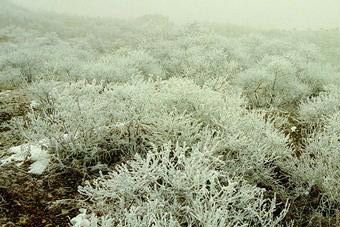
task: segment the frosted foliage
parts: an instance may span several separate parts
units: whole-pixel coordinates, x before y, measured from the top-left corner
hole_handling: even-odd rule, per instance
[[[334,86],[330,86],[325,90],[328,90],[319,95],[301,103],[299,110],[299,118],[304,122],[309,124],[322,123],[326,119],[336,113],[340,110],[340,93],[338,87]]]
[[[326,87],[337,81],[337,75],[332,67],[328,66],[324,66],[314,63],[306,63],[301,66],[294,65],[298,59],[294,58],[288,58],[280,56],[272,56],[270,57],[265,57],[259,62],[257,66],[251,68],[240,74],[235,80],[235,84],[242,88],[251,105],[257,107],[270,107],[268,106],[282,107],[291,105],[295,105],[302,100],[310,96],[319,94],[322,91],[326,89]]]
[[[159,64],[154,58],[144,51],[123,51],[119,52],[114,55],[103,56],[96,61],[91,64],[85,63],[81,65],[79,72],[79,78],[88,79],[104,80],[110,82],[126,82],[139,76],[150,77],[157,77],[161,78],[165,76],[163,70]]]
[[[340,160],[340,153],[339,149],[340,145],[340,112],[338,111],[326,120],[325,121],[326,124],[323,130],[314,134],[308,139],[308,143],[304,152],[300,158],[291,163],[291,171],[298,181],[303,182],[307,182],[310,187],[315,186],[315,185],[322,189],[323,195],[325,195],[327,200],[334,202],[339,202],[340,190],[339,184],[340,178],[339,164]]]
[[[36,141],[47,135],[55,142],[57,151],[65,150],[64,155],[76,156],[80,155],[93,160],[101,151],[99,146],[102,142],[111,144],[111,151],[124,151],[128,153],[141,152],[152,143],[161,144],[170,140],[186,142],[190,144],[200,139],[199,132],[210,123],[211,119],[208,112],[214,110],[221,105],[229,105],[229,108],[240,108],[243,102],[238,96],[228,99],[216,92],[200,88],[190,81],[174,79],[166,82],[152,83],[140,81],[132,84],[120,85],[112,85],[104,89],[102,85],[88,84],[84,82],[74,83],[70,85],[62,83],[49,83],[43,82],[32,85],[31,89],[40,106],[37,110],[33,110],[28,115],[31,127],[22,131],[25,137],[31,140]],[[69,135],[70,143],[66,144],[62,137],[65,133]],[[109,138],[109,142],[104,141]]]
[[[26,37],[11,44],[0,50],[0,56],[3,51],[4,55],[0,57],[0,82],[17,84],[24,83],[30,83],[41,78],[50,79],[56,78],[61,79],[68,79],[72,76],[73,79],[76,79],[77,73],[71,75],[71,72],[75,72],[75,70],[78,66],[81,58],[84,61],[90,58],[91,49],[87,48],[90,51],[80,50],[70,43],[60,40],[56,34],[52,33],[47,35],[44,37]]]
[[[267,164],[290,156],[291,152],[287,145],[287,138],[281,133],[269,122],[265,122],[259,114],[250,113],[244,109],[244,102],[237,92],[230,91],[229,96],[207,88],[201,88],[190,80],[173,78],[166,81],[153,82],[137,81],[129,84],[119,85],[109,84],[104,88],[100,84],[81,82],[69,84],[61,83],[40,82],[31,86],[35,98],[40,106],[27,115],[29,128],[21,128],[22,135],[31,141],[37,141],[47,136],[52,142],[52,148],[59,159],[66,161],[76,159],[89,163],[100,160],[106,162],[118,157],[139,153],[143,154],[152,146],[159,146],[170,141],[184,143],[190,146],[210,138],[212,143],[217,143],[216,155],[221,156],[229,164],[224,167],[233,173],[247,175],[252,179],[271,179],[271,167]],[[68,134],[68,141],[63,138],[64,134]],[[24,124],[19,120],[19,127]]]
[[[137,155],[134,160],[130,161],[125,165],[119,166],[117,170],[106,176],[101,177],[79,189],[82,194],[89,198],[92,203],[89,208],[94,213],[100,212],[105,218],[101,219],[92,215],[88,215],[89,222],[96,223],[91,226],[148,226],[152,223],[157,226],[201,226],[277,226],[285,214],[285,210],[276,217],[272,216],[275,209],[275,200],[268,200],[263,198],[263,190],[249,185],[241,180],[229,178],[222,172],[217,170],[223,163],[212,156],[208,149],[194,147],[190,149],[190,155],[186,156],[189,150],[185,147],[165,145],[160,151],[156,150],[147,153],[146,160]]]
[[[7,137],[13,136],[14,145],[24,144],[2,152],[0,162],[4,168],[17,163],[28,172],[46,176],[70,168],[85,172],[88,182],[82,182],[79,192],[88,199],[78,202],[79,215],[69,218],[72,227],[109,227],[162,226],[179,227],[272,226],[288,225],[291,219],[297,219],[297,226],[325,221],[336,222],[338,212],[333,212],[340,204],[339,166],[340,108],[340,85],[338,63],[339,32],[335,30],[309,31],[260,30],[230,25],[208,23],[174,24],[165,16],[149,15],[133,19],[91,18],[33,12],[16,6],[7,0],[1,0],[0,15],[0,90],[1,120],[0,131],[4,131],[4,140],[1,145],[7,149]],[[329,214],[324,210],[318,215],[314,209],[325,201],[329,202]],[[283,220],[288,208],[286,202],[292,204],[290,214]],[[36,146],[28,152],[30,145]],[[16,96],[9,101],[12,93]]]
[[[290,149],[287,146],[288,139],[280,132],[274,129],[274,126],[269,123],[265,123],[257,114],[249,114],[245,116],[238,116],[230,114],[227,114],[222,117],[224,134],[219,145],[219,153],[224,155],[228,164],[226,167],[230,172],[240,173],[251,176],[253,180],[257,181],[265,179],[266,181],[270,181],[271,171],[270,163],[275,163],[279,160],[284,160],[289,157],[292,153]]]

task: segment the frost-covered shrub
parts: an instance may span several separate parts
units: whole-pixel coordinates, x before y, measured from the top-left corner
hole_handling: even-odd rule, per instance
[[[208,137],[217,144],[216,154],[226,161],[225,169],[237,174],[246,175],[250,181],[267,180],[272,179],[272,168],[278,164],[276,160],[281,160],[290,155],[291,151],[287,146],[287,139],[283,134],[276,130],[271,122],[266,122],[257,114],[248,112],[244,107],[244,101],[238,94],[231,91],[227,94],[217,92],[207,87],[201,88],[190,80],[173,78],[169,80],[152,82],[137,81],[126,84],[108,84],[105,89],[101,84],[95,83],[88,84],[84,82],[72,83],[56,83],[42,82],[32,87],[40,107],[27,115],[29,127],[24,127],[24,123],[20,121],[22,135],[30,141],[38,141],[47,137],[55,146],[54,152],[61,160],[66,162],[73,159],[77,159],[89,163],[97,161],[110,162],[121,155],[142,154],[152,146],[159,146],[170,141],[191,146]]]
[[[95,79],[98,80],[104,80],[108,82],[126,82],[138,76],[142,76],[146,78],[153,77],[164,78],[164,73],[161,67],[157,61],[147,53],[144,51],[118,51],[118,53],[111,55],[101,57],[100,59],[89,64],[85,62],[82,66],[78,73],[80,78],[91,80]]]
[[[281,165],[281,161],[285,160],[293,153],[288,146],[288,138],[286,137],[282,133],[275,129],[273,124],[269,122],[265,122],[258,114],[252,113],[239,116],[228,113],[222,116],[221,125],[223,130],[221,134],[222,138],[218,144],[217,154],[221,155],[226,163],[225,168],[232,172],[233,171],[247,177],[248,181],[260,182],[274,186],[276,183],[273,177],[273,168]]]
[[[205,110],[213,110],[215,106],[224,104],[222,97],[216,92],[201,89],[190,81],[176,80],[162,83],[150,83],[139,81],[132,84],[118,85],[111,85],[105,89],[101,84],[86,84],[82,82],[69,84],[63,83],[42,82],[32,86],[33,96],[41,106],[27,115],[30,128],[25,128],[23,122],[18,122],[21,126],[24,137],[32,141],[38,141],[47,137],[57,144],[57,153],[60,158],[67,160],[71,158],[79,158],[87,161],[100,159],[104,150],[107,156],[123,152],[130,153],[143,152],[145,148],[153,144],[159,145],[170,140],[184,142],[192,144],[200,140],[200,132],[210,122],[203,117],[208,117],[208,113],[204,114]],[[64,138],[66,135],[68,139],[67,143]],[[192,88],[187,90],[184,88]],[[237,98],[235,102],[237,106]]]
[[[1,62],[1,69],[0,80],[6,83],[18,83],[22,81],[24,82],[31,83],[37,76],[40,72],[40,68],[39,68],[42,63],[38,52],[28,54],[23,52],[16,53],[10,52],[6,57],[2,57]]]
[[[82,82],[72,84],[43,82],[31,87],[40,109],[31,112],[27,116],[30,127],[25,129],[23,122],[18,122],[22,127],[23,136],[31,141],[38,141],[46,137],[56,144],[58,157],[65,160],[77,158],[88,161],[101,159],[103,155],[109,160],[108,156],[113,156],[122,153],[139,153],[152,144],[161,144],[170,140],[185,142],[191,144],[200,139],[199,134],[203,127],[199,119],[195,119],[192,115],[198,115],[191,107],[196,105],[198,109],[204,100],[208,101],[199,88],[192,83],[186,82],[177,82],[177,90],[171,90],[176,88],[176,83],[168,83],[163,85],[161,94],[157,89],[157,84],[140,81],[133,84],[119,85],[112,85],[105,90],[101,84],[86,84]],[[193,86],[193,89],[185,94],[183,87]],[[173,93],[180,90],[184,96],[177,96]],[[203,100],[197,101],[197,94]]]
[[[76,79],[77,74],[72,74],[80,64],[79,62],[85,62],[92,58],[90,54],[95,54],[90,50],[85,48],[79,49],[73,47],[70,43],[60,40],[56,34],[48,34],[43,37],[35,37],[35,33],[34,35],[30,36],[26,39],[13,39],[11,43],[6,43],[5,47],[0,49],[0,80],[6,83],[12,83],[16,84],[27,83],[42,79],[48,79],[65,80]]]
[[[331,85],[339,85],[339,73],[337,72],[336,71],[334,67],[328,64],[326,64],[318,62],[313,62],[315,63],[307,63],[303,69],[298,69],[299,73],[298,77],[300,81],[309,87],[311,96],[312,95],[317,95],[321,92],[325,91],[328,86]]]
[[[295,178],[295,182],[306,183],[309,187],[316,186],[320,189],[322,194],[326,196],[326,199],[336,203],[340,202],[340,172],[339,168],[340,156],[340,112],[338,111],[325,121],[326,125],[322,131],[316,133],[308,138],[306,147],[299,158],[290,163],[290,171]]]
[[[270,56],[293,57],[298,57],[294,63],[304,63],[317,62],[322,59],[319,48],[315,45],[311,43],[307,43],[300,39],[296,38],[292,36],[281,34],[279,37],[268,34],[268,35],[251,34],[251,35],[244,36],[236,40],[238,43],[239,49],[241,53],[244,53],[244,65],[248,68],[253,66],[262,61],[265,57]]]
[[[35,102],[37,103],[35,109],[28,113],[25,119],[23,119],[26,123],[19,121],[16,126],[23,127],[21,130],[23,136],[30,141],[38,141],[42,139],[48,139],[51,148],[55,150],[58,157],[65,162],[73,158],[80,157],[86,162],[93,160],[99,160],[101,155],[106,155],[99,145],[105,141],[108,130],[107,125],[110,123],[111,111],[107,109],[107,102],[102,101],[107,97],[99,96],[100,86],[87,86],[83,83],[75,83],[65,87],[65,84],[56,82],[41,82],[30,87],[34,93]],[[25,128],[25,124],[29,124],[30,128]]]
[[[328,86],[325,92],[322,92],[319,96],[313,97],[307,100],[302,102],[299,107],[299,119],[304,123],[312,125],[321,124],[326,118],[331,116],[340,110],[340,92],[338,86]]]
[[[236,82],[237,85],[244,89],[244,93],[248,98],[251,105],[260,107],[265,106],[272,105],[276,106],[284,104],[288,102],[293,102],[299,99],[302,95],[306,95],[307,91],[307,87],[300,83],[298,81],[295,74],[295,70],[290,62],[284,58],[280,57],[265,57],[257,67],[248,70],[237,77]]]
[[[245,53],[244,64],[249,68],[250,68],[263,60],[264,57],[271,56],[281,56],[285,53],[289,52],[293,48],[288,41],[282,39],[268,38],[262,35],[254,34],[242,37],[238,40],[239,44],[237,45],[241,46],[240,52]]]
[[[292,105],[296,106],[299,101],[309,97],[317,95],[328,86],[336,81],[337,75],[331,66],[323,66],[319,63],[307,63],[300,68],[295,65],[295,59],[279,56],[267,56],[257,65],[240,74],[234,81],[236,85],[243,89],[245,95],[248,99],[250,105],[257,107],[266,107],[270,106],[279,107],[283,107]]]
[[[212,155],[207,147],[174,147],[168,144],[161,148],[148,152],[145,159],[138,155],[134,159],[120,166],[107,176],[102,176],[79,188],[80,193],[88,197],[90,203],[87,208],[91,211],[89,215],[83,217],[82,221],[86,220],[92,227],[103,226],[107,227],[120,226],[160,226],[199,226],[204,227],[211,226],[277,226],[285,215],[286,209],[274,215],[276,211],[276,201],[264,198],[264,190],[249,185],[241,179],[231,178],[225,173],[219,170],[222,163]]]
[[[222,157],[226,163],[225,168],[236,174],[247,175],[252,180],[256,181],[265,179],[270,181],[272,173],[272,168],[275,165],[279,165],[276,160],[282,160],[291,155],[291,151],[287,146],[288,140],[282,133],[275,129],[273,123],[264,121],[262,116],[244,109],[244,102],[237,93],[230,93],[225,95],[207,88],[198,89],[197,86],[187,82],[183,84],[183,80],[172,79],[168,82],[164,82],[164,88],[160,87],[160,91],[163,91],[167,98],[161,102],[165,104],[171,101],[168,106],[174,106],[181,112],[185,111],[192,114],[193,117],[201,122],[215,132],[214,138],[217,147],[216,151],[216,155]]]
[[[146,47],[155,58],[159,60],[168,77],[175,75],[194,79],[196,83],[203,84],[206,80],[218,77],[224,77],[228,80],[241,70],[242,66],[239,62],[243,55],[235,48],[236,42],[232,42],[232,40],[216,34],[209,34],[201,33],[195,36],[189,35],[181,36],[174,40],[161,41],[154,43],[146,44]]]

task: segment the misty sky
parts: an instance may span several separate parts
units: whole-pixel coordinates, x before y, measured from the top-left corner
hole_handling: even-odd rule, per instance
[[[180,22],[186,22],[195,20],[213,22],[221,22],[269,28],[311,28],[315,29],[340,27],[340,0],[12,0],[23,6],[28,6],[34,8],[84,15],[97,16],[130,17],[135,17],[146,14],[161,14],[169,16],[173,21]]]

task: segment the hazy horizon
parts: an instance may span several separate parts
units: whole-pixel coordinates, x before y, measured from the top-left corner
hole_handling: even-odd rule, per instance
[[[166,0],[99,0],[95,1],[91,0],[11,0],[21,6],[35,9],[52,11],[60,13],[65,13],[90,16],[98,16],[122,18],[138,17],[147,14],[159,14],[167,16],[174,22],[184,22],[199,21],[225,23],[263,28],[269,28],[290,29],[294,28],[301,29],[319,29],[321,28],[328,29],[340,27],[340,1],[332,0],[249,0]]]

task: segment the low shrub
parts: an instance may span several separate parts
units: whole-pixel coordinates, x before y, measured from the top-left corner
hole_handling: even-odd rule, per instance
[[[207,150],[203,148],[174,146],[167,144],[160,149],[156,148],[148,152],[145,159],[138,155],[132,160],[116,169],[107,176],[102,176],[80,188],[79,191],[89,199],[90,205],[85,207],[90,211],[87,215],[82,214],[82,219],[72,219],[74,226],[82,226],[81,223],[86,223],[93,227],[100,226],[110,227],[115,226],[172,226],[177,227],[184,226],[260,226],[277,227],[287,212],[287,207],[280,211],[276,210],[276,200],[264,199],[263,190],[247,184],[241,179],[228,177],[228,175],[219,170],[222,163]]]

